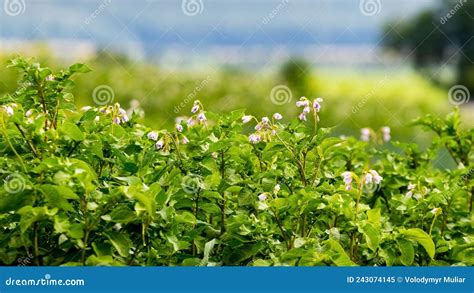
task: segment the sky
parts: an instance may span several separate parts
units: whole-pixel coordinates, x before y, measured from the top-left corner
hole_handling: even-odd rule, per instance
[[[125,53],[135,58],[152,58],[158,56],[172,62],[174,55],[189,56],[193,59],[218,59],[224,47],[228,58],[240,62],[242,58],[261,58],[267,55],[317,54],[323,48],[343,47],[352,48],[376,47],[383,38],[381,27],[391,21],[401,22],[424,8],[437,4],[436,0],[261,0],[254,1],[246,0],[106,0],[97,1],[82,0],[3,0],[3,9],[0,14],[0,48],[14,49],[21,44],[13,42],[27,40],[31,41],[62,42],[66,41],[70,44],[86,43],[96,47]]]

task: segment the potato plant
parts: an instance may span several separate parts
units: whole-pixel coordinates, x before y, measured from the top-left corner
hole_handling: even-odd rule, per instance
[[[87,66],[78,63],[59,73],[17,57],[8,64],[22,73],[18,90],[1,98],[0,123],[0,176],[3,182],[0,192],[0,264],[5,265],[71,266],[80,265],[202,266],[353,266],[383,266],[474,265],[473,207],[473,129],[462,129],[457,109],[445,118],[425,117],[414,122],[414,126],[435,132],[437,136],[429,148],[422,151],[416,144],[391,142],[390,128],[363,129],[361,138],[331,136],[331,129],[318,126],[326,107],[332,106],[320,99],[301,98],[295,105],[302,112],[296,117],[283,117],[278,113],[259,118],[248,115],[241,109],[223,115],[210,112],[200,100],[191,105],[189,117],[178,118],[174,129],[155,129],[136,122],[137,115],[126,111],[118,104],[76,109],[70,90],[74,85],[72,76],[90,71]],[[452,169],[440,169],[432,166],[443,149],[457,165]]]

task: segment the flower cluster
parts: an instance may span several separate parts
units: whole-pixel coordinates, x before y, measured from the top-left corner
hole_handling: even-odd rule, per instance
[[[5,105],[3,106],[2,107],[8,116],[13,116],[14,112],[14,108],[17,108],[17,104],[13,103],[9,105]]]
[[[425,195],[428,193],[429,189],[425,187],[419,188],[417,188],[417,186],[415,184],[409,183],[407,187],[407,191],[405,195],[406,198],[412,198],[412,197],[417,200],[419,200]],[[436,192],[436,189],[432,191]]]
[[[380,184],[383,179],[383,177],[379,175],[377,171],[373,170],[368,170],[370,171],[365,172],[362,177],[360,181],[358,179],[358,178],[353,172],[347,171],[343,172],[342,174],[345,187],[346,190],[352,190],[352,185],[353,179],[357,179],[355,180],[360,182],[361,187],[363,185],[377,184],[376,185]]]
[[[266,141],[271,141],[272,137],[276,135],[279,127],[276,121],[280,120],[284,117],[279,113],[274,113],[271,120],[267,117],[262,117],[261,121],[259,121],[253,116],[249,115],[245,115],[241,118],[243,123],[247,123],[254,119],[258,123],[255,127],[256,132],[249,135],[249,141],[254,144],[263,141],[268,142]]]
[[[374,131],[370,128],[362,128],[360,131],[361,135],[360,140],[367,142],[369,142],[372,138],[374,141],[378,141],[379,135]],[[391,131],[390,127],[386,126],[380,128],[380,136],[383,142],[386,142],[390,141],[391,137]]]
[[[311,113],[312,112],[317,122],[318,121],[319,123],[319,117],[317,113],[320,112],[321,106],[320,104],[323,102],[323,98],[318,98],[312,101],[312,102],[305,97],[301,97],[299,101],[295,102],[297,107],[302,107],[303,111],[299,114],[298,118],[302,121],[307,121],[307,115]]]
[[[181,141],[183,144],[187,144],[189,143],[189,139],[182,133],[184,129],[182,123],[185,119],[182,117],[177,117],[176,120],[175,128],[178,134],[176,136],[176,140],[179,144],[179,137],[181,137]],[[189,124],[188,122],[188,126],[189,128]]]
[[[113,123],[118,124],[127,123],[129,120],[126,110],[122,109],[119,103],[115,103],[114,105],[108,106],[104,106],[100,108],[99,109],[100,112],[111,116],[112,118]],[[85,107],[82,109],[86,108],[88,110],[90,110]],[[97,121],[97,116],[96,119]]]
[[[205,123],[207,120],[204,109],[202,104],[199,100],[195,100],[191,112],[194,115],[187,119],[187,123],[188,127],[194,126],[197,123]]]
[[[155,142],[155,148],[158,150],[163,149],[164,145],[164,143],[163,139],[158,140],[159,138],[158,132],[152,131],[147,134],[147,138]]]

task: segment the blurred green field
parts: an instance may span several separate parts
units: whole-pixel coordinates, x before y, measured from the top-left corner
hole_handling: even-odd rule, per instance
[[[301,88],[296,89],[291,86],[292,97],[285,97],[277,103],[272,102],[271,91],[275,86],[289,84],[279,72],[250,72],[241,70],[224,68],[217,71],[173,71],[161,69],[157,66],[140,62],[136,63],[121,57],[107,53],[102,53],[90,60],[77,60],[88,65],[93,71],[84,75],[76,77],[76,86],[73,91],[78,106],[94,105],[92,94],[95,88],[100,85],[110,86],[114,93],[114,102],[118,102],[126,109],[132,100],[138,101],[145,114],[143,122],[153,127],[172,127],[176,117],[188,115],[194,99],[199,99],[210,111],[223,112],[245,107],[250,115],[263,116],[278,112],[285,116],[296,115],[298,110],[293,104],[299,99]],[[427,113],[442,115],[450,111],[453,106],[449,102],[446,89],[438,88],[409,68],[392,72],[377,70],[362,71],[335,69],[315,69],[307,77],[307,83],[303,90],[308,98],[323,97],[322,126],[335,126],[334,133],[341,135],[359,135],[360,128],[367,127],[377,129],[383,126],[391,126],[393,140],[418,142],[424,145],[429,144],[429,138],[419,129],[408,126],[411,120]],[[1,65],[0,72],[1,77],[0,90],[1,95],[14,90],[17,86],[18,73]],[[61,62],[42,52],[38,54],[37,60],[54,68],[60,68],[70,61]],[[0,63],[5,65],[7,60],[14,56],[0,56]],[[464,115],[465,118],[473,115]]]

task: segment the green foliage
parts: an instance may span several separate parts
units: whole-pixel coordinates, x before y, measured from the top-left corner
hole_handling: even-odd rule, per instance
[[[32,254],[32,265],[114,265],[205,266],[239,265],[244,266],[298,265],[302,266],[401,265],[472,265],[473,254],[472,197],[473,130],[462,130],[457,112],[442,120],[429,116],[416,122],[434,131],[439,137],[427,150],[420,150],[416,144],[395,143],[388,149],[383,141],[364,142],[356,139],[331,136],[331,129],[319,125],[325,118],[327,101],[302,99],[298,103],[301,111],[300,119],[287,119],[276,114],[258,119],[238,109],[227,114],[212,113],[199,101],[194,102],[191,116],[178,123],[173,130],[150,128],[137,122],[138,113],[127,113],[118,104],[75,110],[71,93],[72,74],[88,72],[85,65],[73,65],[68,70],[56,72],[20,58],[12,61],[11,65],[20,69],[22,82],[18,90],[2,98],[0,112],[0,176],[4,183],[0,191],[0,264],[15,265],[18,258]],[[439,169],[432,167],[438,151],[446,148],[458,165],[453,169]]]
[[[338,125],[333,134],[358,135],[361,127],[379,128],[384,125],[394,128],[393,138],[405,141],[413,139],[422,145],[432,137],[408,126],[406,122],[429,113],[438,113],[444,115],[448,110],[449,102],[446,91],[433,86],[431,82],[414,73],[404,69],[388,72],[377,70],[364,70],[324,68],[312,68],[306,64],[295,68],[296,73],[283,76],[281,71],[276,74],[269,70],[254,72],[249,71],[209,70],[205,68],[198,71],[171,71],[154,64],[132,61],[108,52],[102,52],[88,60],[81,60],[88,64],[93,71],[87,74],[78,74],[73,78],[77,86],[68,90],[75,96],[76,107],[94,104],[94,90],[101,85],[108,85],[113,91],[114,102],[120,103],[124,109],[137,108],[139,114],[146,108],[145,116],[137,122],[164,127],[172,127],[176,116],[186,116],[194,99],[199,99],[207,105],[212,105],[213,111],[228,112],[245,107],[250,115],[263,116],[271,112],[279,112],[286,117],[293,117],[297,110],[292,106],[300,96],[321,96],[332,106],[325,108],[325,117],[320,124],[325,127]],[[2,81],[0,85],[0,95],[13,92],[18,87],[16,70],[5,69],[0,66]],[[279,85],[287,85],[292,93],[292,99],[285,99],[289,103],[284,105],[272,102],[272,89]],[[52,68],[61,68],[65,66],[46,51],[42,56]],[[0,55],[0,64],[8,58]],[[298,60],[292,59],[289,64],[298,64]],[[298,73],[299,68],[305,68],[304,74]],[[466,114],[462,116],[466,120],[473,115]]]

